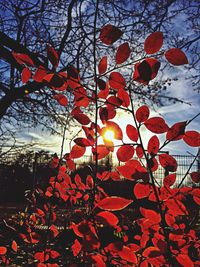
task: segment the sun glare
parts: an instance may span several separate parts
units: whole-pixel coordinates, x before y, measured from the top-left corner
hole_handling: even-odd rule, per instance
[[[103,136],[103,138],[109,141],[113,141],[115,136],[114,131],[110,130],[106,130]]]

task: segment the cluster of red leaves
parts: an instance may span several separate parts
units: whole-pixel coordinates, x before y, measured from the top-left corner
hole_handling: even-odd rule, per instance
[[[98,65],[99,75],[96,79],[99,94],[89,97],[88,92],[81,84],[78,70],[73,67],[68,67],[67,73],[56,71],[59,64],[59,55],[53,47],[47,45],[47,56],[52,68],[50,69],[44,66],[35,67],[34,61],[27,55],[12,53],[18,63],[24,65],[22,73],[22,82],[25,83],[32,79],[37,82],[45,84],[56,92],[53,98],[63,106],[68,106],[68,100],[65,95],[57,92],[66,90],[74,94],[74,107],[70,114],[81,126],[85,136],[75,138],[70,152],[65,154],[61,160],[55,155],[50,163],[50,168],[57,173],[49,179],[49,185],[44,189],[37,188],[37,192],[45,203],[37,207],[37,203],[33,203],[34,209],[29,217],[24,220],[25,229],[19,234],[25,244],[38,244],[42,242],[42,237],[33,229],[35,224],[48,224],[51,243],[56,243],[61,234],[56,225],[57,219],[56,211],[58,207],[56,203],[61,203],[71,208],[68,224],[72,236],[70,242],[66,236],[65,246],[72,254],[68,267],[79,267],[84,262],[85,266],[93,266],[104,267],[112,265],[123,266],[139,266],[143,267],[154,266],[158,267],[167,266],[199,267],[200,263],[198,256],[200,245],[197,234],[191,225],[192,220],[196,215],[190,207],[197,208],[200,204],[200,189],[185,187],[179,188],[175,187],[177,164],[176,159],[167,153],[160,153],[162,146],[157,135],[165,133],[165,143],[180,140],[193,147],[198,147],[200,143],[200,135],[197,131],[186,130],[187,121],[176,123],[170,127],[162,117],[151,117],[149,108],[145,105],[138,108],[133,114],[136,122],[127,125],[125,134],[119,125],[113,121],[116,115],[116,110],[121,107],[128,108],[130,104],[130,98],[126,88],[126,80],[120,72],[108,70],[108,56],[103,56]],[[75,169],[75,159],[82,157],[90,147],[94,160],[102,159],[114,151],[114,142],[104,139],[104,132],[111,129],[114,133],[114,138],[122,143],[116,152],[118,160],[124,163],[114,169],[100,172],[93,172],[84,179],[77,174],[73,176]],[[166,59],[173,65],[181,65],[189,63],[185,55],[179,48],[171,48],[152,57],[147,56],[144,60],[135,64],[134,69],[133,80],[146,85],[157,76],[161,64],[156,57],[164,54]],[[38,267],[55,267],[59,266],[57,262],[64,256],[62,250],[45,247],[44,251],[40,249],[33,255]],[[117,186],[121,178],[132,183],[132,191],[131,195],[120,196],[107,194],[103,186],[105,181],[115,181]],[[148,56],[159,52],[163,45],[163,34],[159,32],[154,32],[147,37],[144,43],[144,50]],[[115,26],[108,24],[101,29],[99,38],[105,45],[112,45],[122,36],[123,32]],[[99,109],[99,117],[103,126],[96,125],[80,108],[86,109],[91,101],[97,101],[102,99],[103,103]],[[131,57],[131,47],[127,42],[118,46],[115,57],[116,64],[122,64]],[[0,247],[1,262],[8,262],[8,250],[17,253],[19,247],[13,239],[11,245]],[[152,176],[160,166],[170,173],[163,180],[163,186],[157,186]],[[146,147],[142,144],[141,127],[155,134],[149,139]],[[200,179],[197,171],[190,174],[192,182],[199,183]],[[124,143],[124,134],[130,139],[130,143]],[[139,159],[146,156],[146,164],[142,163]],[[110,234],[108,238],[103,233],[107,228]],[[137,231],[129,233],[135,224]],[[129,211],[133,208],[138,210],[133,214]],[[103,145],[98,142],[100,136],[103,140]],[[82,209],[77,208],[78,203],[82,203]],[[118,233],[123,233],[120,238],[116,237]],[[101,76],[107,77],[106,82]],[[135,152],[138,159],[134,159]],[[115,92],[111,96],[110,92]]]

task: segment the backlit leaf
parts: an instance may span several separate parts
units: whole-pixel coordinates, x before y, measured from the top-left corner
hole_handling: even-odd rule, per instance
[[[99,110],[99,115],[102,122],[103,123],[104,123],[109,120],[114,118],[116,114],[116,111],[114,107],[110,106],[108,107],[101,107]]]
[[[169,62],[170,63],[177,66],[181,65],[188,64],[188,60],[184,52],[177,48],[172,48],[167,51],[166,50],[165,56],[166,58]]]
[[[99,37],[102,42],[107,45],[111,45],[112,44],[116,41],[122,36],[123,32],[118,28],[110,24],[109,24],[105,26],[101,29],[100,34],[100,36]]]
[[[183,137],[184,142],[190,146],[195,147],[199,147],[200,145],[200,133],[196,131],[187,131]]]
[[[122,100],[122,104],[121,105],[125,107],[128,107],[130,104],[130,98],[128,93],[123,89],[119,89],[118,92],[118,94],[117,95],[120,100]]]
[[[19,53],[12,52],[12,54],[16,61],[20,64],[25,64],[30,66],[34,66],[33,60],[28,56],[29,55]]]
[[[166,169],[167,171],[174,172],[177,170],[177,163],[175,158],[170,155],[165,153],[166,154],[160,154],[159,157],[159,161],[162,167]]]
[[[172,141],[180,140],[183,136],[185,131],[186,124],[186,121],[182,122],[175,123],[172,127],[171,126],[167,132],[166,139]]]
[[[22,72],[21,76],[22,82],[23,83],[27,83],[31,77],[31,72],[28,67],[27,67],[23,69]]]
[[[80,124],[85,125],[89,124],[91,122],[88,116],[82,113],[78,114],[76,114],[73,116]]]
[[[49,45],[47,45],[47,56],[49,60],[55,69],[58,65],[59,61],[59,56],[57,52],[54,47],[53,47]]]
[[[104,145],[99,145],[97,146],[97,150],[98,160],[99,160],[107,156],[110,152],[110,150]],[[96,152],[94,148],[93,151],[92,149],[94,155],[94,159],[96,159],[96,155],[95,152]]]
[[[143,256],[147,258],[152,258],[161,256],[162,254],[158,248],[150,246],[151,247],[146,248],[143,253]]]
[[[138,133],[137,129],[133,126],[129,124],[126,126],[126,133],[129,139],[130,139],[135,142],[137,142],[139,136]]]
[[[113,107],[117,107],[122,106],[120,105],[124,102],[122,100],[115,96],[110,96],[106,101],[106,102],[108,106],[111,105]]]
[[[139,144],[136,148],[136,154],[138,158],[142,158],[144,154],[144,152],[141,146]]]
[[[109,197],[107,197],[103,199],[99,202],[97,203],[96,207],[97,207],[104,210],[114,211],[121,210],[125,208],[133,202],[133,200],[126,199],[121,197],[113,196]]]
[[[126,82],[123,76],[118,72],[112,72],[110,75],[109,79],[109,83],[110,87],[117,90],[122,89],[124,89],[126,85]]]
[[[11,247],[13,251],[17,252],[18,246],[15,240],[13,240],[12,243]]]
[[[141,123],[142,122],[146,121],[148,118],[150,114],[150,110],[149,110],[148,106],[144,105],[140,107],[137,109],[135,116],[136,114],[136,117],[137,121]]]
[[[176,259],[181,266],[186,267],[193,267],[195,266],[193,262],[187,254],[178,254],[176,257]]]
[[[160,142],[157,136],[155,135],[151,137],[148,143],[147,149],[149,154],[152,155],[153,153],[153,155],[157,154],[158,150],[159,150]]]
[[[52,224],[49,229],[51,229],[49,230],[53,233],[53,237],[54,237],[58,236],[59,232],[57,227],[56,226]]]
[[[100,61],[98,67],[99,74],[101,75],[106,72],[107,68],[107,56],[104,56]]]
[[[86,147],[82,147],[75,144],[72,148],[70,154],[71,158],[76,159],[74,158],[79,158],[83,156],[86,150]]]
[[[144,49],[147,54],[153,54],[159,51],[163,44],[163,33],[161,32],[155,32],[151,34],[146,38],[144,45]]]
[[[47,71],[41,64],[36,71],[32,78],[37,82],[42,82],[44,78],[47,74]]]
[[[193,182],[198,183],[200,182],[200,172],[193,172],[191,173],[190,174],[191,178]]]
[[[129,247],[125,246],[123,246],[122,250],[118,251],[118,254],[122,259],[135,264],[137,263],[137,258],[135,254]]]
[[[116,64],[120,64],[124,62],[129,58],[131,51],[128,43],[127,42],[122,44],[118,47],[116,54]]]
[[[161,217],[159,213],[155,211],[150,209],[140,208],[140,211],[143,216],[151,221],[155,223],[159,223],[161,221]]]
[[[150,192],[150,186],[149,184],[137,183],[134,188],[133,193],[134,191],[134,195],[137,199],[141,199],[149,196]]]
[[[86,184],[89,189],[93,189],[94,187],[94,181],[92,176],[90,175],[88,175],[86,179]]]
[[[133,80],[146,85],[150,83],[148,82],[156,77],[161,64],[157,59],[153,58],[148,58],[140,62],[135,64],[134,69]]]
[[[99,218],[104,220],[101,221],[108,223],[106,224],[113,226],[117,225],[119,221],[116,215],[108,211],[101,211],[103,212],[98,212],[100,213],[96,214],[97,217],[101,217]]]
[[[62,94],[57,94],[53,96],[54,99],[58,101],[59,104],[63,106],[67,106],[68,104],[68,100],[66,96]]]
[[[144,124],[148,130],[154,133],[161,134],[161,133],[165,133],[168,129],[169,128],[164,119],[160,117],[153,117],[149,119],[144,122]]]
[[[73,141],[78,145],[82,147],[91,146],[92,144],[93,143],[89,140],[85,138],[77,137],[79,138],[74,139]]]
[[[130,145],[122,145],[117,151],[117,157],[119,161],[124,162],[125,162],[132,158],[134,154],[134,147]]]
[[[164,186],[169,187],[173,185],[175,183],[176,179],[176,174],[170,174],[166,176],[163,181]]]
[[[5,255],[7,251],[7,248],[3,246],[0,246],[0,255]]]

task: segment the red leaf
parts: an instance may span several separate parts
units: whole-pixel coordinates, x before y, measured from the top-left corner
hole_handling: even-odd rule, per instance
[[[183,137],[184,142],[190,146],[195,147],[199,147],[200,145],[200,133],[199,133],[196,131],[187,131]]]
[[[146,121],[148,119],[150,112],[148,106],[144,105],[142,106],[137,109],[135,116],[136,114],[136,117],[137,121],[141,123],[142,122]]]
[[[100,207],[98,208],[105,210],[114,211],[121,210],[125,208],[133,202],[133,200],[129,200],[121,197],[113,196],[111,197],[107,197],[102,200],[101,201],[97,203],[96,207]]]
[[[70,157],[74,159],[77,158],[79,158],[83,156],[86,150],[86,148],[84,147],[79,146],[75,144],[72,148],[70,153]]]
[[[7,251],[7,248],[3,246],[0,246],[0,255],[5,255]]]
[[[166,53],[165,51],[165,56],[168,61],[172,64],[177,66],[181,65],[188,64],[188,60],[184,52],[183,53],[180,49],[176,48],[173,48],[169,49]]]
[[[117,169],[122,176],[130,180],[133,180],[133,177],[132,177],[135,171],[135,169],[131,169],[130,166],[124,165],[122,166],[118,166]]]
[[[34,66],[34,64],[32,60],[28,55],[19,53],[12,52],[12,54],[16,61],[20,64],[24,64],[32,66]]]
[[[53,237],[56,237],[59,233],[58,229],[55,225],[51,225],[49,229],[52,231],[53,235]]]
[[[34,256],[34,258],[40,261],[40,262],[44,262],[49,259],[49,254],[45,253],[47,254],[45,254],[44,250],[43,252],[36,252]]]
[[[100,61],[98,67],[99,74],[101,75],[106,72],[107,68],[107,56],[104,56]]]
[[[166,139],[172,141],[180,140],[183,136],[185,131],[186,123],[186,121],[182,122],[180,122],[176,123],[170,128],[169,129],[166,136]]]
[[[122,140],[123,138],[123,134],[121,129],[117,123],[111,121],[107,121],[106,124],[106,130],[110,130],[114,132],[114,138],[118,140]]]
[[[121,106],[122,102],[122,100],[115,96],[110,96],[106,101],[106,102],[108,106],[111,105],[112,105],[112,107],[116,106],[117,107]]]
[[[152,172],[155,172],[158,168],[158,163],[156,158],[154,157],[155,158],[151,158],[148,163],[148,167],[150,168]]]
[[[92,264],[92,266],[101,267],[106,267],[106,265],[104,261],[104,257],[102,255],[98,254],[95,255],[94,253],[92,256],[91,254],[91,258],[94,264]]]
[[[122,44],[118,47],[116,54],[116,64],[120,64],[124,62],[129,58],[131,51],[128,43],[127,42]]]
[[[138,133],[137,129],[133,126],[129,124],[126,126],[126,133],[129,139],[130,139],[135,142],[137,142],[139,136]]]
[[[135,196],[137,199],[141,199],[149,196],[150,192],[150,185],[148,184],[137,183],[135,186],[133,191]]]
[[[155,211],[150,209],[140,208],[140,211],[143,216],[151,221],[155,223],[160,223],[161,219],[161,218],[160,214]]]
[[[123,76],[118,72],[112,72],[110,75],[109,79],[109,83],[110,87],[117,90],[122,89],[124,89],[126,85],[126,82]]]
[[[147,261],[143,261],[140,263],[140,267],[148,267],[149,266]]]
[[[73,140],[78,146],[84,147],[88,146],[92,146],[92,142],[89,140],[85,138],[80,138],[82,137],[78,138],[77,138]]]
[[[88,116],[84,114],[80,113],[81,114],[75,114],[74,117],[80,124],[85,125],[89,124],[91,122]]]
[[[92,177],[93,176],[88,175],[86,179],[86,184],[89,189],[93,189],[94,187],[94,181]]]
[[[102,218],[104,223],[105,221],[108,225],[115,226],[117,225],[119,221],[117,217],[117,216],[112,213],[108,211],[104,211],[100,212],[95,216],[100,217],[101,220]]]
[[[153,54],[159,51],[163,44],[163,33],[161,32],[155,32],[151,34],[146,38],[144,45],[144,49],[147,54]]]
[[[18,246],[15,240],[13,240],[12,243],[11,247],[13,250],[13,251],[17,252]]]
[[[52,46],[48,45],[47,46],[47,56],[54,68],[56,68],[58,66],[59,60],[59,56],[56,50]]]
[[[55,94],[53,98],[58,101],[59,104],[63,106],[67,106],[68,104],[68,100],[66,96],[62,94],[56,94],[56,96]]]
[[[31,77],[31,72],[28,67],[27,67],[23,69],[22,72],[21,76],[22,82],[23,83],[27,83]]]
[[[107,156],[110,152],[110,150],[104,145],[99,145],[97,146],[97,150],[98,160],[99,160]],[[95,149],[92,150],[94,155],[94,159],[96,159],[95,153]]]
[[[122,145],[117,151],[117,157],[119,161],[124,162],[128,161],[129,160],[133,157],[134,153],[134,147],[130,145]]]
[[[182,215],[187,215],[188,213],[188,212],[184,204],[180,201],[176,199],[168,199],[165,204],[168,208],[169,209],[169,213],[175,216]]]
[[[151,247],[146,248],[143,253],[143,256],[147,258],[152,258],[161,256],[162,254],[158,248],[150,246]]]
[[[176,174],[170,174],[166,176],[163,181],[164,186],[169,187],[173,185],[175,183],[176,179]]]
[[[109,24],[105,26],[101,29],[100,34],[100,36],[99,37],[102,42],[107,45],[111,45],[112,44],[116,41],[122,36],[123,32],[121,30],[114,26],[110,24]]]
[[[148,143],[147,149],[149,154],[152,155],[156,155],[159,150],[160,143],[158,137],[155,135],[151,137]]]
[[[142,158],[144,154],[144,152],[141,146],[139,144],[136,148],[136,153],[138,158]]]
[[[159,157],[159,161],[162,167],[171,172],[175,172],[177,169],[177,164],[176,159],[171,156],[172,155],[166,154],[160,154]]]
[[[154,79],[156,77],[161,64],[160,63],[157,59],[153,58],[148,58],[142,61],[143,62],[137,63],[135,64],[134,69],[133,80],[143,84],[146,85],[148,84],[150,80]]]
[[[56,252],[58,251],[52,250],[50,252],[50,257],[53,259],[55,259],[59,257],[60,255],[60,253]],[[49,265],[48,263],[48,267],[51,267]]]
[[[161,133],[165,133],[168,129],[169,128],[164,119],[159,117],[153,117],[144,122],[144,124],[148,130],[154,133],[161,134]]]
[[[178,254],[176,257],[176,259],[181,266],[186,267],[193,267],[195,266],[193,262],[189,257],[187,254]]]
[[[128,107],[130,104],[130,99],[129,95],[124,89],[120,89],[119,91],[118,89],[118,94],[117,94],[119,99],[122,100],[122,104],[121,105],[125,107]]]
[[[106,107],[101,107],[99,110],[99,115],[102,122],[103,123],[104,123],[109,120],[114,118],[116,114],[116,111],[114,107],[110,106],[108,107],[110,108]]]
[[[136,256],[130,248],[126,246],[123,246],[122,250],[118,251],[118,254],[122,259],[132,263],[136,263],[135,264],[137,263],[137,258]]]
[[[33,77],[32,76],[33,80],[35,80],[37,82],[42,82],[44,78],[47,74],[47,72],[45,68],[41,65],[40,65],[36,71]]]
[[[108,97],[109,93],[109,87],[107,82],[106,85],[105,89],[101,90],[100,88],[101,91],[98,93],[98,98],[106,99]]]
[[[190,174],[191,178],[193,182],[198,183],[200,182],[200,172],[193,172],[191,173]]]

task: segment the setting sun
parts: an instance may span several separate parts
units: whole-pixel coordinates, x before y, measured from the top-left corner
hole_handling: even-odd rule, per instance
[[[115,138],[115,134],[113,130],[106,130],[104,134],[103,133],[103,138],[109,141],[111,141]]]

